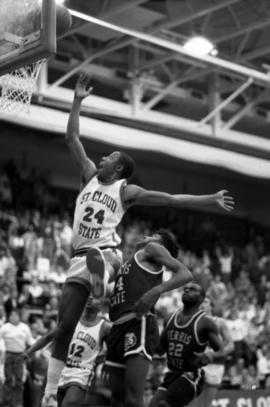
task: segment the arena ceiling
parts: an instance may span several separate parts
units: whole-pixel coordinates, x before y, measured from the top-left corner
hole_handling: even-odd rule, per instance
[[[44,130],[54,120],[59,132],[63,131],[71,104],[74,85],[80,71],[92,73],[94,88],[93,96],[84,103],[82,111],[85,120],[82,128],[83,136],[92,138],[95,127],[97,140],[105,133],[101,141],[119,145],[126,143],[132,148],[136,134],[133,130],[145,130],[145,137],[140,136],[137,148],[150,149],[145,141],[153,134],[167,137],[168,143],[160,138],[152,139],[152,145],[158,150],[175,157],[202,163],[207,160],[209,164],[232,169],[250,176],[256,166],[256,176],[270,178],[270,30],[270,0],[72,0],[66,0],[65,4],[73,13],[73,24],[71,30],[58,40],[58,50],[56,55],[50,59],[39,80],[34,104],[54,110],[54,114],[48,111],[38,117],[23,120],[25,125],[40,126],[43,119]],[[200,57],[182,52],[183,44],[193,35],[203,35],[214,42],[218,50],[217,57]],[[87,15],[116,26],[112,29],[86,20]],[[107,128],[99,128],[98,120],[105,120]],[[159,40],[159,44],[149,41],[140,34]],[[139,35],[127,35],[126,30],[132,30]],[[112,131],[108,123],[115,125]],[[248,161],[256,157],[256,162]],[[60,130],[60,120],[63,125]]]
[[[214,42],[218,50],[218,59],[224,60],[224,66],[215,66],[197,58],[190,57],[91,23],[73,16],[73,29],[59,41],[57,57],[50,61],[49,68],[52,72],[52,84],[66,86],[74,74],[81,70],[91,72],[96,83],[95,94],[107,98],[131,104],[134,116],[140,116],[141,111],[147,112],[158,111],[200,122],[201,128],[205,124],[212,124],[212,134],[217,135],[221,130],[234,129],[268,137],[268,128],[270,103],[269,80],[261,81],[253,77],[254,70],[268,74],[270,70],[270,0],[90,0],[68,0],[64,3],[71,9],[105,20],[119,26],[131,29],[181,45],[191,36],[199,34],[207,37]],[[250,68],[245,75],[227,68],[226,61]],[[212,111],[217,108],[217,115]],[[225,102],[221,110],[221,102]],[[207,117],[208,112],[214,113]]]

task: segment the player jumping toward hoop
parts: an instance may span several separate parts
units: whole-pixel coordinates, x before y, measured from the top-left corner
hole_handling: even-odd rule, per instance
[[[227,195],[227,191],[223,190],[211,195],[172,195],[167,193],[155,191],[149,191],[136,185],[127,185],[125,180],[132,175],[135,165],[131,157],[123,152],[115,151],[102,158],[97,167],[87,155],[80,140],[79,123],[79,115],[82,101],[91,94],[90,79],[89,75],[81,75],[76,85],[74,99],[67,127],[66,142],[78,168],[82,179],[81,191],[77,199],[74,217],[72,245],[75,251],[63,290],[59,310],[59,320],[54,349],[49,364],[43,407],[55,407],[57,386],[58,380],[65,363],[69,344],[91,289],[93,297],[100,298],[104,296],[106,282],[114,273],[114,266],[119,265],[121,254],[117,248],[121,241],[116,230],[126,210],[134,205],[165,206],[180,208],[184,206],[195,207],[209,206],[215,204],[225,210],[230,211],[234,206],[233,198]]]

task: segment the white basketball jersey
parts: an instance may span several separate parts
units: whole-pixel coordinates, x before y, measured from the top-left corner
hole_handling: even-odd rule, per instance
[[[100,336],[101,330],[104,320],[101,320],[97,325],[88,327],[79,322],[77,326],[70,344],[68,354],[66,365],[61,374],[58,386],[64,386],[71,383],[78,383],[84,386],[90,386],[94,374],[95,360],[101,349],[101,340]]]
[[[118,180],[110,184],[101,184],[95,175],[80,193],[77,199],[74,216],[72,245],[75,250],[92,246],[100,247],[105,246],[109,246],[114,247],[119,245],[121,241],[120,237],[116,234],[116,228],[120,222],[125,212],[121,201],[120,190],[127,180]]]

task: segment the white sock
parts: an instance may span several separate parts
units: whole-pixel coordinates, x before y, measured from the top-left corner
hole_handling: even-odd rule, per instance
[[[65,362],[59,360],[52,357],[50,357],[48,366],[47,377],[47,381],[45,391],[45,395],[56,395],[57,393],[58,384],[60,377],[60,376],[65,365]]]

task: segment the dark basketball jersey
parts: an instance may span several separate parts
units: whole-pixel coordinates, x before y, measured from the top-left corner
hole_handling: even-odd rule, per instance
[[[142,295],[155,286],[161,283],[162,279],[163,268],[158,271],[153,271],[141,265],[138,259],[138,251],[132,258],[123,264],[116,277],[114,288],[110,301],[110,311],[109,313],[111,321],[114,321],[125,313],[133,311],[134,305],[140,298]]]
[[[197,332],[197,325],[200,318],[206,314],[200,311],[193,315],[189,321],[184,325],[179,325],[177,322],[177,317],[181,311],[177,311],[169,320],[166,327],[164,340],[167,351],[167,360],[169,369],[183,371],[193,371],[198,369],[193,365],[194,353],[195,352],[199,353],[205,350],[207,343],[200,343]]]

